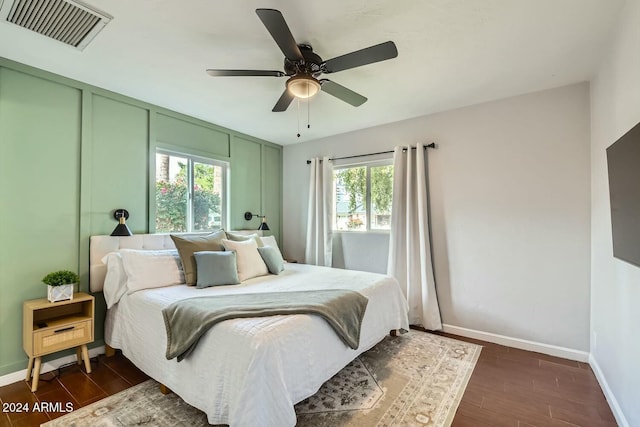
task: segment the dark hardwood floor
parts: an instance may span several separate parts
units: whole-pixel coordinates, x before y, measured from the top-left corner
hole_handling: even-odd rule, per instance
[[[454,427],[483,427],[487,426],[510,427],[551,427],[593,427],[618,426],[593,372],[588,364],[448,334],[440,334],[478,344],[484,346],[477,364],[459,406],[453,423]]]
[[[596,379],[588,364],[502,346],[482,341],[445,334],[441,335],[476,343],[484,346],[482,352],[455,416],[453,427],[483,427],[487,426],[510,427],[569,427],[576,426],[589,427],[612,426],[617,425]],[[36,402],[61,402],[63,406],[70,401],[76,409],[123,390],[149,378],[119,353],[110,359],[100,356],[92,361],[92,374],[87,374],[79,366],[75,365],[61,369],[59,377],[53,372],[42,375],[38,391],[32,394],[28,383],[24,381],[0,387],[0,400],[4,403],[29,403],[31,409]],[[15,413],[1,413],[0,426],[34,426],[65,414],[61,412],[48,413],[44,412]]]
[[[45,402],[49,403],[62,402],[62,407],[69,402],[77,409],[145,381],[148,377],[119,353],[115,357],[105,358],[103,354],[97,358],[92,359],[92,374],[86,374],[83,368],[76,364],[61,369],[58,376],[56,371],[41,375],[38,390],[34,394],[30,390],[30,384],[25,381],[15,383],[0,388],[0,399],[5,410],[5,403],[28,403],[31,410],[36,402],[40,403]],[[0,414],[0,427],[11,426],[36,426],[65,414],[67,412],[35,412],[31,411],[27,413],[12,412]]]

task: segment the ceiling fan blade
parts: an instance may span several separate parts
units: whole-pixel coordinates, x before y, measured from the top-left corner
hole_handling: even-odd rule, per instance
[[[367,101],[367,98],[345,87],[327,79],[320,80],[321,86],[321,90],[355,107],[362,105],[363,103]]]
[[[369,64],[394,58],[398,56],[398,51],[393,41],[386,42],[346,54],[326,61],[324,65],[326,73],[331,73],[349,69]]]
[[[288,107],[294,98],[294,97],[286,88],[285,90],[275,105],[272,110],[274,112],[282,112],[286,111]]]
[[[285,73],[278,71],[256,70],[227,70],[211,69],[207,69],[206,72],[210,75],[215,77],[218,76],[267,76],[280,77],[285,76]]]
[[[300,50],[283,16],[280,11],[273,9],[256,9],[256,13],[267,29],[283,53],[286,58],[292,61],[300,60],[304,59]]]

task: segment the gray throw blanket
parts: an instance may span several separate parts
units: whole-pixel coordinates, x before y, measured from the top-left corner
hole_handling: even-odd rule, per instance
[[[354,349],[358,348],[362,320],[369,300],[358,292],[347,290],[317,290],[313,291],[299,291],[196,297],[175,302],[162,310],[167,334],[167,342],[166,359],[177,357],[178,362],[185,358],[193,349],[202,335],[217,323],[234,318],[244,318],[294,314],[317,314],[325,319],[345,344]]]

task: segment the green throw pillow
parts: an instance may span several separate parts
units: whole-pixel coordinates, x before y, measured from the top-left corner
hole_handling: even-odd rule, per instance
[[[196,288],[204,288],[212,286],[227,285],[234,285],[240,283],[237,271],[236,251],[200,251],[194,253],[197,269],[197,279]]]
[[[197,275],[195,259],[193,253],[199,251],[225,251],[222,243],[222,239],[226,239],[226,235],[223,229],[207,235],[170,235],[178,251],[182,263],[185,276],[185,281],[187,285],[195,285],[197,281]]]
[[[280,273],[284,270],[284,262],[282,257],[278,249],[273,247],[267,246],[262,247],[258,247],[257,249],[264,261],[268,268],[269,272],[276,275]]]

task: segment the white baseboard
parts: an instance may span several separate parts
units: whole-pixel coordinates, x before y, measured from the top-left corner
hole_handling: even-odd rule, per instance
[[[622,410],[618,403],[618,402],[609,386],[603,373],[596,359],[590,353],[589,359],[589,363],[598,381],[615,418],[620,427],[630,427],[630,425],[626,419]]]
[[[42,364],[40,373],[43,374],[57,369],[61,366],[76,361],[76,355],[69,355],[46,362]],[[11,384],[25,379],[26,375],[26,368],[22,370],[0,376],[0,386]],[[89,349],[89,357],[91,358],[96,356],[105,352],[105,345]]]
[[[444,324],[443,327],[444,332],[485,341],[529,351],[533,351],[554,356],[582,362],[589,363],[589,353],[587,352],[573,349],[526,340],[480,331]]]

